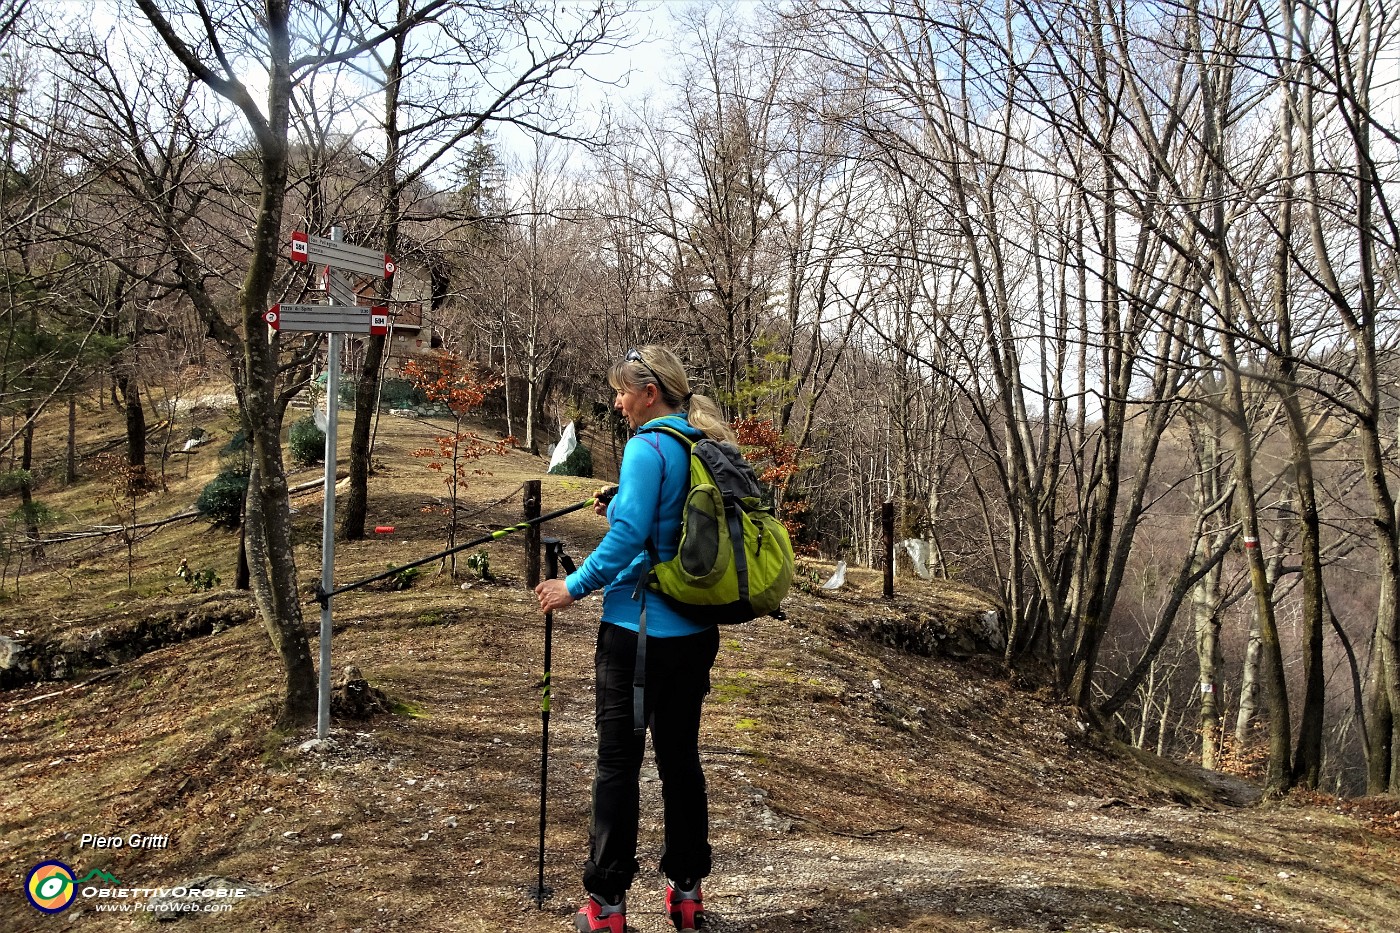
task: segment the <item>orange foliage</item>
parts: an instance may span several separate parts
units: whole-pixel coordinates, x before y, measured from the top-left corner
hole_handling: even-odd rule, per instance
[[[462,420],[483,403],[488,393],[502,384],[499,379],[489,376],[481,376],[461,358],[440,350],[428,364],[410,360],[404,367],[404,374],[430,401],[447,407],[454,420],[454,431],[434,437],[435,445],[414,450],[412,456],[427,460],[429,469],[446,474],[443,481],[451,491],[454,506],[447,510],[455,514],[455,502],[460,486],[469,475],[480,475],[485,471],[468,469],[468,463],[490,453],[501,454],[506,453],[511,439],[492,440],[461,428]]]
[[[785,441],[771,421],[754,418],[738,418],[732,424],[740,445],[744,450],[745,454],[759,469],[759,479],[779,491],[785,490],[788,483],[800,468],[799,459],[800,451],[796,445]]]
[[[777,494],[779,518],[787,529],[798,553],[815,553],[815,546],[798,544],[805,522],[803,516],[807,509],[806,503],[800,500],[792,501],[786,499],[785,494],[788,484],[800,469],[801,450],[798,446],[784,440],[781,433],[770,420],[754,418],[737,418],[732,423],[737,439],[746,456],[754,466],[760,480],[774,489]]]
[[[459,420],[483,403],[488,393],[502,384],[496,377],[479,378],[472,367],[459,357],[445,351],[434,353],[431,363],[425,365],[416,361],[406,362],[403,373],[431,402],[444,404]]]
[[[1253,780],[1262,780],[1266,774],[1268,757],[1267,738],[1264,734],[1262,725],[1255,721],[1251,727],[1250,741],[1243,745],[1238,742],[1233,732],[1227,729],[1222,729],[1217,767],[1219,771]]]

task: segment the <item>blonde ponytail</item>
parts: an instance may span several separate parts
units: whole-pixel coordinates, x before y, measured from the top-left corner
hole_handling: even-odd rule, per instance
[[[735,443],[736,438],[729,424],[725,421],[721,410],[716,402],[707,396],[691,394],[689,405],[688,422],[714,440]]]

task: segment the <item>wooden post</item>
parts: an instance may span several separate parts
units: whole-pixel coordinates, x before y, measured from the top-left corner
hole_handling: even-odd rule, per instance
[[[884,583],[883,596],[888,599],[894,597],[894,502],[887,501],[882,504],[882,524],[884,548]]]
[[[529,526],[526,532],[527,587],[532,591],[540,583],[541,569],[541,532],[539,524]],[[541,481],[536,479],[525,482],[524,507],[524,521],[530,521],[541,516]]]

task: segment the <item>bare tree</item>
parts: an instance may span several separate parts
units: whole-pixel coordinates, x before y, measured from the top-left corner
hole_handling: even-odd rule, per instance
[[[262,324],[285,241],[281,224],[290,164],[289,129],[293,88],[327,66],[358,57],[418,24],[447,11],[448,0],[430,0],[414,7],[389,28],[361,31],[348,5],[333,14],[293,6],[289,0],[270,0],[256,10],[238,3],[163,5],[153,0],[136,0],[138,9],[161,42],[189,77],[231,106],[248,131],[257,181],[257,209],[248,233],[248,267],[239,290],[236,314],[227,318],[213,302],[202,303],[200,287],[189,291],[208,328],[236,362],[234,373],[244,431],[252,442],[253,462],[248,513],[248,545],[256,602],[286,671],[286,693],[281,720],[289,725],[311,722],[316,710],[315,676],[302,619],[279,431],[289,394],[279,388],[279,339]],[[256,100],[235,61],[260,67],[268,89],[264,101]]]
[[[1309,247],[1295,249],[1294,258],[1300,272],[1321,292],[1346,329],[1356,369],[1342,407],[1354,422],[1372,504],[1371,518],[1377,561],[1379,595],[1368,686],[1368,791],[1375,793],[1400,791],[1400,592],[1400,548],[1395,497],[1387,467],[1388,433],[1381,358],[1394,333],[1382,294],[1395,291],[1394,269],[1400,256],[1400,228],[1389,196],[1395,179],[1384,177],[1374,141],[1378,136],[1393,153],[1400,141],[1392,128],[1375,123],[1371,95],[1381,50],[1396,43],[1392,25],[1375,3],[1363,2],[1345,7],[1307,8],[1306,27],[1297,34],[1297,55],[1308,68],[1297,99],[1299,142],[1304,181],[1301,192]],[[1324,137],[1324,115],[1329,109],[1347,147],[1339,165],[1331,162],[1332,149]],[[1340,242],[1330,232],[1335,229],[1347,231]]]
[[[571,10],[541,6],[530,0],[517,0],[497,6],[455,4],[430,18],[419,18],[409,0],[397,0],[385,10],[365,9],[364,14],[390,34],[382,49],[374,52],[375,66],[383,80],[383,160],[380,166],[380,212],[373,229],[388,254],[404,259],[404,221],[426,219],[432,209],[407,197],[432,172],[464,156],[468,143],[490,125],[510,124],[531,134],[577,136],[552,98],[579,78],[589,56],[615,47],[624,40],[621,11],[610,2]],[[352,540],[364,536],[371,445],[370,432],[376,408],[385,336],[369,337],[357,391],[351,444],[350,483],[341,512],[341,535]]]

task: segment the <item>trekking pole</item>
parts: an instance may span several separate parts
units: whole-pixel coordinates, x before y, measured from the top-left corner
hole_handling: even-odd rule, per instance
[[[541,701],[542,739],[540,785],[538,864],[537,885],[534,892],[536,897],[537,909],[543,909],[543,899],[552,894],[552,890],[546,887],[544,880],[548,769],[549,725],[552,702],[552,652],[553,610],[545,613],[543,676],[541,682]],[[557,578],[559,563],[563,563],[566,573],[572,573],[575,569],[572,561],[564,552],[562,542],[555,537],[545,537],[543,541],[545,548],[545,579]]]
[[[313,594],[314,600],[323,605],[332,597],[388,578],[405,570],[427,564],[467,549],[489,543],[511,534],[552,520],[593,505],[597,502],[607,503],[617,491],[616,485],[602,488],[596,496],[533,519],[500,529],[482,537],[374,575],[325,591],[318,582]]]

